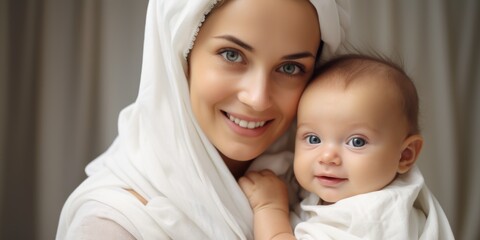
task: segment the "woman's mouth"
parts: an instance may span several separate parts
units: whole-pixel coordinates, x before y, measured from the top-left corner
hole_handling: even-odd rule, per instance
[[[225,120],[230,129],[236,134],[240,136],[251,138],[259,137],[263,135],[269,128],[269,126],[273,120],[266,120],[250,118],[242,116],[237,116],[239,115],[234,116],[226,112],[222,111],[223,115],[225,116]]]
[[[262,127],[268,122],[266,121],[249,121],[235,117],[228,113],[224,112],[225,115],[230,121],[243,128],[249,129],[253,129],[257,128]]]

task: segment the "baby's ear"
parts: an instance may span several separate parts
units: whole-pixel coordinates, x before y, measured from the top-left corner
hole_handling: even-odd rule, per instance
[[[402,148],[401,159],[400,159],[397,171],[399,174],[403,174],[407,172],[414,164],[418,157],[423,145],[423,140],[422,136],[417,134],[418,135],[413,135],[407,138],[404,142]]]

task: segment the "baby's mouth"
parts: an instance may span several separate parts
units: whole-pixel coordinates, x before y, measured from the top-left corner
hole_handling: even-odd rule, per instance
[[[320,175],[315,177],[323,183],[323,184],[328,185],[334,185],[348,180],[347,178],[343,178],[332,176],[324,175]]]

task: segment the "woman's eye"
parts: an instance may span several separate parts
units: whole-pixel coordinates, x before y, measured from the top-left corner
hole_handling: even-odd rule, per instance
[[[242,62],[243,60],[243,59],[240,54],[236,51],[232,50],[226,50],[220,53],[224,59],[230,62]]]
[[[318,136],[312,135],[310,135],[306,137],[307,142],[310,144],[320,144],[321,142],[320,138]]]
[[[349,145],[357,148],[362,147],[367,144],[367,141],[365,139],[358,137],[353,137],[355,138],[351,138],[347,143]]]
[[[303,70],[297,65],[298,64],[289,63],[282,65],[280,68],[280,72],[282,72],[290,75],[294,75],[299,73]]]

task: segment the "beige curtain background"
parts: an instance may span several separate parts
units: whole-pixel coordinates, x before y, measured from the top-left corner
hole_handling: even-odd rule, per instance
[[[136,98],[140,73],[144,22],[147,0],[0,0],[0,239],[54,239],[59,213],[66,198],[85,177],[84,166],[108,147],[116,135],[117,117],[120,110]],[[476,184],[480,183],[480,150],[479,146],[480,124],[480,8],[478,0],[352,0],[352,22],[348,37],[350,43],[360,49],[372,49],[403,60],[405,68],[415,81],[421,97],[421,123],[426,141],[419,163],[428,184],[446,211],[457,239],[480,239],[480,188]]]

